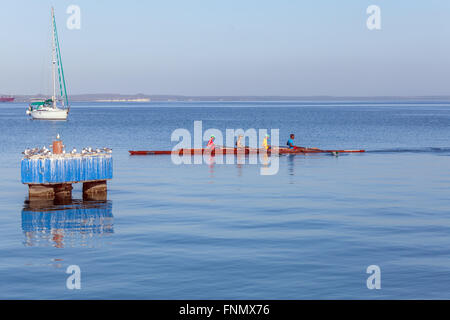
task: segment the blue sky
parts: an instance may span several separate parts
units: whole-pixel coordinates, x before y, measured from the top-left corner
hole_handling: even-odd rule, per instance
[[[202,95],[292,95],[300,96],[323,95],[351,96],[384,95],[450,95],[450,1],[446,0],[344,0],[289,0],[268,1],[262,0],[186,0],[132,1],[92,0],[50,1],[17,0],[0,2],[0,38],[2,42],[0,57],[0,93],[17,94],[33,94],[39,92],[50,92],[50,7],[54,5],[69,94],[92,93],[128,93]],[[382,30],[371,31],[366,28],[366,9],[371,3],[381,7]],[[81,7],[81,30],[66,29],[66,9],[71,3]]]

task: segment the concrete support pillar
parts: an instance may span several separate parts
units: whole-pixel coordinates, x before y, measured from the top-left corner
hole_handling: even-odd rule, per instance
[[[54,199],[55,195],[54,189],[53,186],[49,185],[34,185],[30,184],[29,187],[29,198],[32,199],[46,199],[50,200]]]
[[[57,184],[59,185],[54,185],[55,198],[60,199],[70,199],[72,196],[72,190],[73,188],[71,184]]]
[[[72,190],[73,188],[71,184],[66,184],[44,185],[37,185],[29,184],[29,198],[32,199],[50,200],[59,199],[70,199],[72,195]]]
[[[103,181],[85,182],[83,184],[83,197],[84,199],[97,200],[106,200],[107,196],[107,181],[105,180],[101,180]]]
[[[48,184],[50,185],[43,184],[39,185],[35,184],[29,184],[29,199],[42,200],[58,200],[59,202],[71,199],[73,189],[72,184],[68,183],[62,184]],[[83,198],[86,200],[107,200],[107,180],[101,180],[97,181],[85,182],[83,184]]]

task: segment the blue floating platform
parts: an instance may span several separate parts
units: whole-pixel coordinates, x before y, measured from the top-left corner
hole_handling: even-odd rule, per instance
[[[21,171],[22,183],[27,184],[47,184],[70,183],[75,183],[91,181],[108,180],[113,178],[113,160],[111,155],[73,156],[64,155],[66,156],[42,157],[32,157],[22,159],[21,166]]]

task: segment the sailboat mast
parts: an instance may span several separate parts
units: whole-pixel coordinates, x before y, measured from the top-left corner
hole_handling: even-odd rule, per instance
[[[53,107],[56,108],[56,50],[55,37],[54,18],[54,11],[53,6],[51,10],[52,18],[52,70],[53,90],[53,94],[52,98],[53,102]]]

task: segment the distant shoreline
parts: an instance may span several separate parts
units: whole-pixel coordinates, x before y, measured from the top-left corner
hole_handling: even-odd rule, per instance
[[[124,103],[122,102],[133,103],[166,102],[359,102],[363,101],[378,102],[386,101],[391,102],[429,102],[450,101],[450,96],[360,96],[356,97],[352,96],[193,96],[171,95],[150,95],[138,94],[134,95],[116,94],[82,94],[69,96],[69,101],[74,102]],[[15,102],[21,103],[28,102],[32,99],[44,99],[49,97],[40,94],[34,95],[15,95]]]

